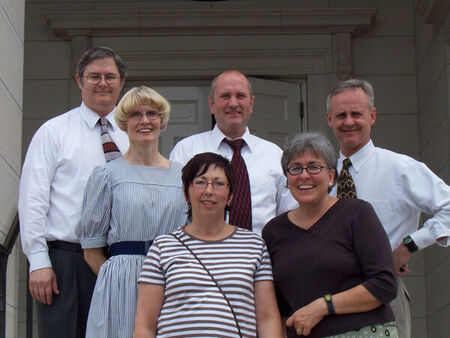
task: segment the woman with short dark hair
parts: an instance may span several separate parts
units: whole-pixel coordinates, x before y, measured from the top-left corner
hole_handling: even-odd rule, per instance
[[[203,153],[195,156],[184,166],[182,177],[185,197],[188,203],[192,222],[171,234],[158,237],[154,242],[144,262],[139,281],[139,290],[135,329],[135,337],[258,337],[282,338],[282,329],[273,286],[270,260],[263,240],[255,233],[236,227],[225,222],[225,210],[233,195],[233,172],[229,161],[222,156],[212,153]]]

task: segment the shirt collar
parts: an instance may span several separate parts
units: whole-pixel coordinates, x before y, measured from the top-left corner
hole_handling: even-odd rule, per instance
[[[90,109],[82,102],[81,106],[80,107],[82,117],[90,129],[93,130],[96,125],[97,124],[100,117],[97,113],[94,112]],[[117,125],[114,118],[114,114],[116,109],[115,107],[106,117],[105,115],[106,119],[110,122],[113,132],[117,127]]]
[[[218,150],[224,138],[231,140],[232,139],[228,137],[218,128],[217,124],[216,124],[211,132],[213,141],[213,146],[215,150]],[[242,138],[246,143],[250,151],[252,150],[253,144],[250,132],[249,131],[248,127],[246,127],[246,130],[244,134],[239,138]]]
[[[359,170],[375,151],[375,147],[371,139],[370,141],[359,150],[355,153],[349,157],[352,163],[352,165],[355,171],[358,172]],[[342,154],[342,152],[340,152],[339,163],[339,167],[342,167],[342,161],[347,157]]]

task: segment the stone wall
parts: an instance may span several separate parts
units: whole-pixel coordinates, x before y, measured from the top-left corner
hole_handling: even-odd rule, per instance
[[[0,104],[2,108],[0,112],[0,206],[0,241],[3,242],[10,228],[17,211],[18,184],[19,180],[21,163],[22,119],[23,58],[24,44],[24,14],[25,0],[2,0],[0,4]],[[9,257],[7,270],[6,323],[6,337],[17,337],[18,310],[19,306],[18,301],[19,260],[20,250],[17,244]]]
[[[446,1],[434,1],[416,1],[415,8],[416,52],[417,86],[421,158],[431,169],[448,183],[450,182],[450,28],[450,3]],[[434,338],[446,337],[450,331],[450,290],[448,286],[450,278],[450,250],[435,245],[425,250],[424,256],[425,264],[425,285],[427,304],[426,308],[428,329],[428,338]]]

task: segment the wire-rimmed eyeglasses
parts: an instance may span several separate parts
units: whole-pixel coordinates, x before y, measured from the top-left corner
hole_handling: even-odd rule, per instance
[[[217,190],[226,189],[230,186],[227,182],[220,180],[215,180],[211,182],[204,179],[194,179],[191,184],[194,188],[201,189],[206,189],[209,184],[211,184],[212,188]]]
[[[305,167],[303,167],[296,165],[294,165],[288,168],[287,167],[287,171],[290,175],[295,176],[296,176],[300,175],[305,169],[309,174],[314,175],[318,174],[323,170],[321,169],[326,168],[331,169],[331,168],[327,166],[317,165],[309,165]]]
[[[115,74],[107,74],[103,75],[103,74],[92,73],[85,76],[84,76],[87,80],[87,82],[91,84],[98,85],[101,81],[103,77],[105,81],[108,84],[116,84],[120,78],[121,77]]]
[[[149,110],[151,111],[143,112],[138,112],[140,111],[133,112],[129,114],[129,118],[133,120],[140,121],[144,116],[149,120],[155,120],[160,114],[158,111],[154,110]]]

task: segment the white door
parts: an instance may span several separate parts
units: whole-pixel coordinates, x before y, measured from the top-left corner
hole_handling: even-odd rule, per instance
[[[301,95],[300,85],[277,81],[251,78],[252,85],[255,98],[255,107],[249,123],[249,129],[253,134],[271,141],[282,147],[288,136],[301,131],[301,124],[299,113]],[[211,129],[211,116],[208,104],[209,86],[179,86],[163,87],[156,86],[151,87],[168,99],[172,107],[167,129],[160,134],[160,152],[167,157],[175,144],[185,137]],[[146,82],[133,82],[133,85],[146,85]],[[130,84],[125,90],[131,89]]]
[[[289,136],[299,132],[302,130],[300,115],[301,89],[300,84],[254,78],[250,78],[255,96],[255,102],[254,111],[249,122],[249,128],[251,133],[268,140],[282,147],[286,142]]]

